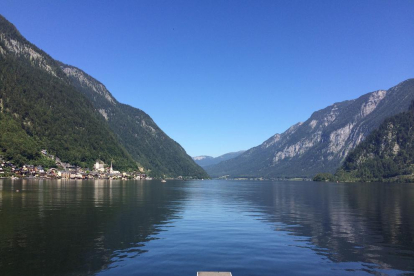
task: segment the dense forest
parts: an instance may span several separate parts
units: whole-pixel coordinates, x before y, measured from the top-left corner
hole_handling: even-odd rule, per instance
[[[85,167],[91,166],[98,157],[109,164],[112,160],[116,168],[127,170],[136,168],[135,163],[127,152],[118,144],[116,139],[105,123],[97,114],[90,103],[82,94],[59,78],[53,76],[43,70],[33,66],[25,59],[10,55],[3,55],[0,61],[0,99],[2,116],[0,117],[2,128],[0,139],[0,154],[19,164],[39,160],[40,149],[46,149],[51,153],[60,157],[62,161]]]
[[[387,119],[362,142],[352,151],[348,154],[342,165],[334,175],[324,173],[316,175],[314,180],[319,181],[387,181],[391,182],[395,181],[402,182],[408,181],[410,182],[414,180],[414,115],[414,102],[412,102],[408,111],[398,114]]]

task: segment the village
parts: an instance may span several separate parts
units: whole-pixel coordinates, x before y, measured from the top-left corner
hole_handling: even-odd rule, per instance
[[[127,180],[131,179],[140,180],[152,180],[152,178],[143,173],[134,171],[135,172],[122,172],[114,170],[111,161],[110,165],[106,164],[100,160],[96,161],[92,169],[86,168],[81,168],[81,167],[62,162],[58,157],[48,154],[47,150],[42,150],[41,152],[43,156],[55,161],[56,167],[47,169],[41,166],[37,166],[29,164],[25,164],[20,167],[14,164],[10,161],[4,160],[2,156],[0,156],[0,178],[10,178],[14,179],[19,178],[34,178],[57,179],[76,179],[80,180],[85,179],[116,179]]]

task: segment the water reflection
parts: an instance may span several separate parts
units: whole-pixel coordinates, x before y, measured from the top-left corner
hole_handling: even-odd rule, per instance
[[[145,252],[145,242],[155,238],[161,226],[169,221],[178,211],[186,193],[172,191],[165,193],[159,183],[108,181],[62,181],[47,182],[32,180],[24,180],[20,181],[0,180],[0,275],[61,275],[72,274],[77,275],[92,274],[105,268],[118,258],[133,257]]]
[[[366,271],[374,273],[379,269],[395,269],[405,271],[414,271],[414,222],[413,218],[414,206],[414,185],[408,184],[392,184],[366,183],[344,184],[322,183],[301,183],[277,182],[273,183],[262,184],[261,189],[252,189],[250,185],[243,184],[239,187],[242,191],[240,200],[245,200],[256,207],[253,210],[249,209],[253,216],[260,212],[258,219],[269,221],[277,224],[276,230],[290,231],[291,235],[308,238],[309,248],[335,262],[360,262],[373,265],[367,267]],[[281,221],[285,226],[280,226]]]
[[[344,184],[297,182],[168,181],[166,185],[159,182],[115,181],[66,181],[0,180],[0,275],[85,275],[101,273],[105,275],[195,275],[196,271],[207,270],[230,270],[235,275],[300,275],[304,273],[317,275],[372,274],[380,275],[414,271],[414,185],[384,184]]]

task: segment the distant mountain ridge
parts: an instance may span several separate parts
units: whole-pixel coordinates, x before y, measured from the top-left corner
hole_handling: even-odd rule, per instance
[[[23,137],[7,136],[27,141],[35,151],[23,155],[22,160],[33,160],[35,152],[43,148],[59,156],[63,161],[90,166],[98,157],[107,163],[113,161],[116,168],[142,169],[154,176],[190,176],[204,178],[208,177],[204,170],[196,164],[180,145],[167,136],[153,121],[147,114],[140,110],[118,102],[102,84],[78,68],[58,62],[24,38],[13,25],[0,15],[0,104],[2,116],[0,120],[5,119],[4,123],[10,131],[21,128],[24,132],[18,132]],[[8,151],[9,144],[0,145],[0,149],[3,153]],[[10,151],[7,156],[14,156]]]
[[[366,138],[368,134],[379,126],[385,118],[407,110],[410,103],[414,98],[414,79],[409,79],[387,90],[380,90],[366,94],[356,99],[337,103],[313,113],[309,119],[302,123],[297,123],[281,134],[276,134],[258,146],[248,150],[238,157],[222,162],[218,165],[209,166],[205,170],[213,177],[217,177],[227,175],[231,177],[266,177],[270,178],[285,177],[311,177],[320,172],[334,172],[340,165],[348,153]]]
[[[243,149],[242,151],[234,152],[227,153],[217,157],[205,156],[206,155],[200,156],[192,157],[195,162],[200,166],[204,168],[208,166],[214,165],[227,160],[234,158],[245,152]]]

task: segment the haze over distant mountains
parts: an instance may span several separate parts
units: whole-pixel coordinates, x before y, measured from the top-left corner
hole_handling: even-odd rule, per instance
[[[406,111],[410,103],[414,98],[414,79],[409,79],[387,90],[380,90],[366,94],[356,99],[337,103],[315,112],[304,122],[297,123],[281,134],[276,134],[258,146],[250,149],[235,158],[205,168],[211,177],[227,176],[234,177],[265,177],[269,178],[286,177],[311,177],[320,172],[328,172],[333,173],[340,165],[349,152],[353,149],[362,141],[388,117]]]
[[[241,151],[228,153],[217,157],[205,156],[206,155],[200,156],[192,157],[195,162],[199,165],[204,168],[208,166],[217,164],[223,161],[225,161],[236,157],[245,152],[244,150]]]
[[[97,158],[108,164],[112,162],[115,168],[141,170],[154,176],[167,177],[188,176],[206,178],[208,174],[191,159],[179,144],[167,136],[146,113],[141,110],[118,102],[102,84],[78,68],[57,61],[25,39],[13,25],[0,15],[0,124],[2,128],[0,140],[0,155],[17,163],[40,162],[40,150],[44,149],[57,156],[63,161],[78,165],[91,167]]]

